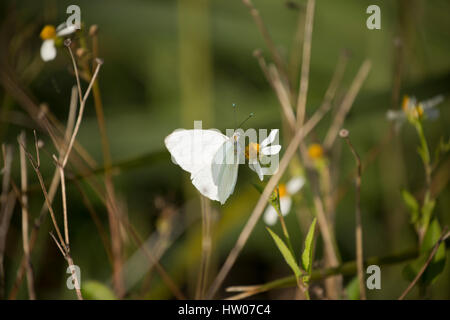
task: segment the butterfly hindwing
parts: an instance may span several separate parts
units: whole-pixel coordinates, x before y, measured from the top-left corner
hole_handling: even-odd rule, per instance
[[[213,161],[211,169],[214,183],[216,184],[218,189],[217,192],[219,200],[223,205],[234,190],[237,179],[239,163],[239,148],[233,137],[225,142],[215,155]]]
[[[166,137],[165,142],[166,146],[171,154],[173,161],[183,169],[191,174],[191,180],[195,187],[205,196],[213,200],[219,200],[218,193],[218,186],[214,183],[211,170],[211,165],[213,161],[214,157],[217,152],[228,139],[226,136],[214,130],[199,130],[201,129],[185,130],[175,130],[173,133]]]

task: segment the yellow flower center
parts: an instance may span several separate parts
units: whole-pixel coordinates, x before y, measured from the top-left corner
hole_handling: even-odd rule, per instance
[[[419,105],[415,107],[413,112],[413,116],[416,118],[422,118],[422,117],[424,113],[423,107],[420,105]]]
[[[54,26],[50,25],[45,25],[40,34],[41,39],[43,40],[54,39],[56,36],[56,30]]]
[[[278,188],[279,192],[279,196],[280,198],[283,197],[287,195],[286,185],[284,184],[279,184]]]
[[[410,99],[409,98],[406,94],[403,98],[402,104],[402,108],[405,113],[409,112],[408,111],[408,107]]]
[[[250,159],[251,156],[252,158],[253,159],[259,157],[260,147],[258,143],[249,143],[248,147],[247,145],[245,151],[245,156],[249,161]]]
[[[308,149],[308,154],[310,158],[316,160],[322,158],[323,154],[323,149],[321,145],[316,143],[311,145],[310,145]]]

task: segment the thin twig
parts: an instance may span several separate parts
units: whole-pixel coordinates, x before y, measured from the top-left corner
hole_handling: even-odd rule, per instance
[[[73,66],[76,78],[78,91],[78,95],[80,106],[82,105],[82,101],[83,97],[82,92],[78,70],[74,56],[74,55],[71,48],[71,41],[70,39],[66,39],[64,42],[64,44],[67,48],[71,57],[71,59]]]
[[[20,144],[26,154],[36,173],[47,204],[48,209],[51,216],[54,227],[57,234],[57,238],[53,236],[54,240],[58,243],[58,247],[62,253],[68,264],[72,274],[75,284],[74,286],[76,291],[77,297],[80,301],[83,299],[80,288],[80,284],[78,283],[78,279],[75,274],[75,270],[73,260],[70,254],[70,249],[68,243],[65,243],[60,230],[56,221],[55,213],[54,213],[42,175],[40,169],[37,165],[40,161],[38,158],[35,162],[31,154],[27,151],[25,146],[19,141]],[[35,145],[38,150],[37,142],[37,138],[35,135]]]
[[[358,93],[370,70],[371,66],[370,60],[365,60],[361,66],[341,104],[331,125],[324,140],[324,149],[329,150],[333,144],[337,136],[339,131],[342,127],[346,116],[350,110],[355,99]]]
[[[64,168],[66,164],[72,148],[81,123],[82,118],[87,98],[88,97],[94,82],[97,76],[101,66],[103,62],[99,59],[98,59],[97,63],[98,63],[93,76],[85,93],[83,98],[82,99],[80,104],[79,113],[77,119],[67,150],[63,159],[62,163],[61,164]]]
[[[305,116],[306,106],[306,102],[308,89],[311,52],[312,33],[314,17],[315,0],[308,0],[307,4],[306,13],[305,28],[303,50],[302,64],[300,84],[297,103],[297,126],[299,127],[303,124]]]
[[[356,192],[355,197],[355,225],[356,249],[357,271],[359,283],[360,294],[361,300],[366,300],[366,293],[364,280],[363,249],[363,237],[362,224],[360,203],[361,183],[362,168],[361,161],[360,157],[353,146],[350,140],[348,130],[342,129],[339,134],[341,138],[345,139],[355,159],[357,167],[357,173],[355,181]]]
[[[302,45],[304,36],[305,18],[305,8],[303,7],[298,10],[299,11],[297,21],[297,29],[294,36],[293,41],[290,57],[289,69],[291,70],[290,78],[292,83],[296,83],[298,81],[299,75],[301,71],[300,65],[302,56],[301,51],[302,53]],[[297,94],[291,91],[291,95],[294,96]]]
[[[406,296],[409,293],[419,280],[431,262],[438,250],[441,243],[450,237],[450,232],[446,226],[437,242],[434,246],[426,262],[421,269],[414,279],[405,290],[398,299],[399,300],[403,300]]]
[[[195,294],[196,299],[204,299],[208,276],[209,267],[211,255],[212,242],[211,231],[211,215],[210,204],[208,199],[200,195],[201,202],[202,222],[202,250],[201,261],[197,284],[196,295]]]
[[[64,135],[64,147],[59,147],[54,140],[55,146],[59,151],[59,157],[58,161],[61,162],[63,158],[65,150],[66,150],[72,133],[75,120],[77,101],[77,88],[73,86],[71,95],[69,111],[69,115]],[[30,252],[30,256],[34,247],[40,227],[43,222],[48,209],[45,199],[38,217],[35,221],[31,233],[29,246]],[[15,299],[19,288],[23,278],[26,267],[26,260],[24,255],[21,261],[20,266],[17,272],[16,279],[9,295],[9,299]],[[48,193],[48,197],[51,203],[53,202],[59,182],[60,177],[58,168],[56,168],[53,175],[52,181],[51,181]]]
[[[63,256],[64,257],[66,257],[66,254],[60,243],[56,238],[53,233],[54,232],[49,232],[50,235],[56,244],[58,248]]]
[[[67,247],[70,247],[68,226],[67,202],[66,195],[66,188],[65,177],[64,168],[58,161],[57,157],[53,154],[53,160],[54,158],[55,162],[60,174],[61,191],[63,210],[63,219],[65,240]]]
[[[275,93],[276,93],[284,114],[293,133],[295,130],[295,115],[293,111],[292,106],[290,102],[289,93],[286,89],[281,80],[278,72],[274,65],[269,65],[269,73],[271,77],[272,82]]]
[[[314,173],[308,168],[307,173],[312,185],[313,198],[319,229],[322,235],[324,241],[325,259],[326,265],[333,268],[339,264],[338,253],[332,226],[327,218],[319,189],[315,180]],[[348,58],[346,52],[341,53],[330,84],[326,91],[324,99],[320,107],[311,118],[320,117],[331,108],[331,104],[333,100],[340,82],[344,73]],[[325,281],[325,284],[329,298],[338,299],[342,284],[342,277],[338,277],[334,279],[329,279]],[[308,158],[305,144],[301,141],[300,146],[300,153],[304,162],[308,163],[309,159]]]
[[[36,296],[34,286],[33,272],[32,270],[30,254],[29,237],[29,223],[28,200],[28,194],[27,196],[28,188],[27,169],[26,158],[25,154],[22,148],[19,147],[20,153],[21,182],[21,195],[20,195],[22,211],[22,235],[24,255],[26,262],[27,284],[28,292],[30,300],[35,300]],[[25,133],[23,130],[19,137],[23,145],[26,145],[26,138]]]
[[[16,197],[14,191],[10,191],[7,196],[4,203],[2,215],[0,221],[0,298],[2,299],[5,295],[5,279],[4,258],[5,250],[7,234],[8,232],[12,215],[13,214],[16,201]]]
[[[5,292],[5,281],[4,258],[4,253],[7,233],[9,228],[10,220],[13,210],[15,203],[15,196],[13,191],[9,192],[11,172],[11,168],[13,153],[12,147],[9,145],[2,145],[3,161],[4,163],[2,171],[3,175],[2,180],[2,188],[0,196],[0,299],[4,298]]]
[[[283,76],[283,80],[288,81],[287,73],[286,71],[285,64],[278,51],[260,15],[258,10],[254,6],[251,0],[242,0],[243,4],[248,8],[259,30],[262,35],[265,42],[271,54],[275,64],[280,72]]]
[[[86,62],[82,65],[87,76],[90,77],[93,84],[93,94],[94,102],[100,134],[101,140],[103,159],[105,169],[104,178],[106,197],[106,205],[108,216],[109,227],[111,235],[111,244],[113,259],[113,282],[115,292],[118,298],[122,298],[125,293],[125,289],[123,280],[121,276],[122,271],[122,244],[120,230],[119,219],[120,213],[118,209],[112,175],[112,163],[109,143],[108,139],[102,102],[98,80],[95,78],[95,74],[91,77],[91,72],[89,64]],[[97,28],[94,33],[97,41]],[[97,46],[94,50],[99,51]],[[98,51],[94,53],[98,56]],[[95,60],[99,60],[97,57]]]
[[[19,143],[29,160],[38,178],[41,188],[43,192],[46,203],[50,213],[53,224],[59,240],[62,247],[64,247],[65,251],[67,251],[64,242],[62,235],[57,223],[55,214],[51,205],[46,187],[41,173],[38,164],[40,161],[38,158],[35,162],[32,155],[27,151],[26,146],[21,143],[21,141],[19,141]],[[37,140],[35,140],[35,144],[37,145]],[[39,156],[38,154],[37,157]]]

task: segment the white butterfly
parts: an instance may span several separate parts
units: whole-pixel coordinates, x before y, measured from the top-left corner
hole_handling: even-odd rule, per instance
[[[172,160],[183,169],[191,174],[191,179],[194,186],[199,190],[201,194],[213,200],[219,201],[223,205],[227,199],[233,193],[237,179],[239,163],[244,163],[243,154],[243,148],[240,144],[240,133],[235,133],[232,137],[228,137],[217,131],[213,130],[207,130],[195,129],[189,130],[181,129],[175,131],[165,138],[165,144],[172,156]]]

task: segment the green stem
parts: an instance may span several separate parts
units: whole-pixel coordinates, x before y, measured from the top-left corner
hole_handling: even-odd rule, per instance
[[[419,120],[415,123],[415,127],[419,137],[422,149],[423,152],[420,153],[424,166],[426,178],[427,185],[427,189],[429,190],[431,183],[431,171],[430,160],[431,162],[429,149],[424,133],[422,124]]]
[[[419,152],[424,166],[426,181],[426,189],[423,207],[427,206],[428,202],[432,200],[430,196],[431,194],[431,179],[432,173],[431,158],[427,141],[426,140],[421,120],[414,121],[414,123],[416,130],[420,140],[421,148],[421,152]],[[419,245],[421,245],[424,237],[427,231],[431,214],[424,218],[422,211],[422,215],[417,230],[419,238]]]
[[[293,249],[292,243],[291,243],[289,234],[285,223],[284,218],[281,212],[280,198],[279,195],[279,188],[277,187],[276,191],[277,193],[276,204],[274,207],[280,220],[284,236],[286,240],[289,249],[294,258],[296,256]]]
[[[365,260],[363,265],[376,265],[380,266],[385,265],[389,265],[406,262],[414,259],[418,257],[419,253],[418,249],[413,249],[400,253],[382,257],[372,257]],[[352,261],[341,264],[340,266],[323,270],[317,270],[313,271],[309,280],[314,281],[322,280],[325,278],[339,274],[345,276],[355,275],[357,271],[356,261]],[[285,288],[295,286],[298,284],[295,276],[288,276],[261,285],[257,288],[253,286],[253,294],[256,294],[268,291],[274,289]]]

